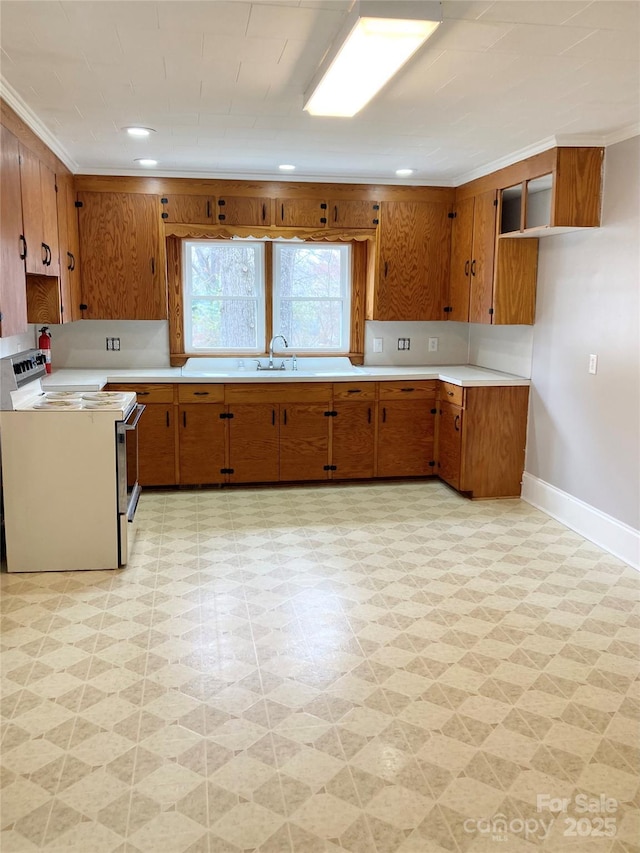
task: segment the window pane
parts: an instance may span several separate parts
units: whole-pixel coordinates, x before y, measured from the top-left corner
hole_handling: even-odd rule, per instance
[[[282,297],[310,296],[319,297],[341,297],[342,266],[344,255],[339,247],[299,246],[279,246],[280,260],[280,271],[279,290]]]
[[[342,347],[343,305],[342,300],[293,300],[283,299],[280,304],[280,329],[287,339],[290,347],[301,349],[334,349]]]
[[[230,245],[212,244],[214,245],[190,244],[190,255],[192,291],[194,296],[257,296],[256,267],[256,254],[254,246]]]
[[[252,349],[257,348],[257,329],[256,302],[252,300],[216,300],[194,299],[192,303],[192,346],[196,349],[222,348],[227,349],[241,348]]]

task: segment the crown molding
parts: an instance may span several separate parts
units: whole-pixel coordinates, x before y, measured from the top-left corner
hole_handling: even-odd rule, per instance
[[[33,132],[64,164],[72,173],[76,173],[79,168],[77,164],[51,132],[28,106],[14,88],[0,74],[0,96],[5,102],[25,123]]]
[[[542,140],[529,146],[483,166],[465,173],[458,174],[449,185],[457,187],[499,170],[554,147],[606,147],[636,136],[640,135],[640,124],[633,124],[606,134],[559,134]]]

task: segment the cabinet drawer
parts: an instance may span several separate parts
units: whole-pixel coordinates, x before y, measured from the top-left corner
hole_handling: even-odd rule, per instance
[[[362,400],[375,400],[375,382],[363,382],[359,383],[344,382],[333,384],[333,400],[351,400],[355,401]]]
[[[229,385],[225,385],[225,400],[226,404],[239,403],[264,402],[270,403],[309,402],[317,402],[329,405],[331,398],[331,385],[327,383],[276,383],[266,382],[264,383]]]
[[[436,388],[436,380],[420,381],[399,381],[383,382],[379,383],[379,400],[424,399],[435,398]]]
[[[441,400],[449,402],[457,406],[463,406],[464,388],[460,386],[447,382],[441,381],[439,395]]]
[[[220,403],[224,402],[224,385],[208,384],[182,384],[178,386],[178,401],[181,403]]]
[[[109,390],[115,390],[136,393],[138,401],[144,403],[173,403],[174,395],[174,386],[171,384],[147,384],[133,383],[129,384],[119,383],[108,385]]]

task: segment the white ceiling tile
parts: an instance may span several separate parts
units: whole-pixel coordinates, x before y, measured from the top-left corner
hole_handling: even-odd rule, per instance
[[[586,28],[568,27],[559,27],[525,24],[516,26],[490,49],[499,52],[519,53],[525,56],[542,56],[557,55],[565,52],[590,35],[592,31]]]
[[[249,37],[245,38],[229,37],[221,40],[211,34],[205,34],[203,44],[203,58],[205,62],[239,62],[248,61],[253,62],[276,63],[280,60],[286,44],[285,37],[267,38]]]
[[[115,3],[108,0],[64,0],[60,3],[53,3],[48,0],[38,3],[27,2],[21,1],[16,4],[20,6],[30,5],[43,7],[60,6],[70,26],[86,29],[101,28],[105,25],[116,23],[123,28],[140,29],[150,29],[158,27],[158,3],[147,0],[119,0]],[[48,19],[51,13],[47,7],[44,17]]]
[[[251,6],[251,2],[243,2],[236,0],[229,2],[207,2],[191,3],[186,13],[184,2],[174,2],[167,0],[158,4],[159,27],[169,32],[184,31],[192,31],[198,33],[211,34],[220,40],[229,37],[243,37],[246,33]]]
[[[514,29],[514,25],[510,23],[491,23],[463,21],[447,21],[442,24],[435,33],[426,43],[420,54],[426,53],[430,50],[441,51],[450,49],[465,50],[476,52],[487,50]]]
[[[442,3],[443,11],[443,20],[476,20],[482,16],[490,7],[494,5],[493,0],[474,0],[468,2],[465,0],[446,0]]]
[[[576,12],[569,22],[573,25],[594,28],[626,30],[635,31],[636,35],[640,36],[640,4],[634,0],[604,0],[604,1],[588,3],[585,8]]]
[[[328,47],[338,31],[346,13],[331,8],[330,4],[320,8],[296,8],[266,4],[253,3],[246,35],[250,37],[275,38],[312,39],[321,56]]]
[[[589,5],[589,0],[536,0],[502,0],[494,3],[481,17],[481,21],[497,21],[528,24],[535,24],[558,25],[564,23]]]
[[[579,56],[587,58],[597,58],[610,60],[623,59],[628,59],[637,61],[640,54],[640,34],[637,29],[627,30],[602,30],[594,31],[583,41],[567,49],[566,54],[572,56]]]

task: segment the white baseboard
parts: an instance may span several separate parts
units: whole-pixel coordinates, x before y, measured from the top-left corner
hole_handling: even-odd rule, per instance
[[[546,482],[528,473],[523,474],[522,499],[559,521],[636,569],[640,570],[640,532]]]

